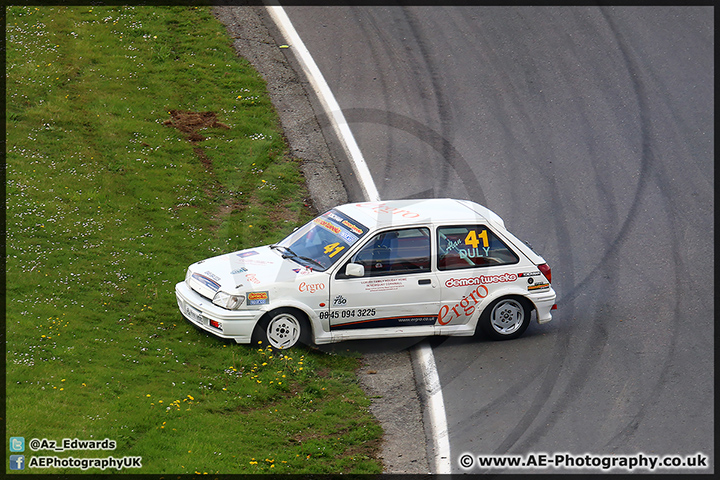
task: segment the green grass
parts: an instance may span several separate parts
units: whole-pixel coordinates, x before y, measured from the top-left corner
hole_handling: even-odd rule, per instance
[[[128,473],[380,473],[382,463],[374,457],[382,431],[368,410],[369,402],[356,382],[357,358],[299,350],[283,356],[219,340],[195,329],[180,316],[173,292],[191,262],[221,253],[277,241],[312,217],[298,163],[290,155],[262,80],[246,61],[235,56],[224,28],[205,7],[7,7],[6,176],[7,229],[6,242],[6,443],[10,436],[57,440],[67,438],[116,440],[117,448],[111,452],[25,452],[28,463],[33,455],[68,457],[141,456],[143,468]],[[205,140],[192,144],[181,131],[165,124],[171,110],[212,111],[227,127],[201,130]],[[24,473],[78,473],[82,470],[52,468]]]

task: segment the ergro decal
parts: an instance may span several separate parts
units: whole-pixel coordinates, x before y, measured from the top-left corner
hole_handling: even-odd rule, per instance
[[[265,305],[269,303],[269,295],[267,291],[261,292],[249,292],[247,295],[247,299],[248,305]]]
[[[405,218],[417,218],[421,216],[418,213],[409,211],[403,209],[395,208],[389,208],[386,204],[382,203],[379,204],[375,203],[359,203],[355,206],[360,207],[369,208],[374,211],[380,213],[384,213],[396,215],[400,215]]]
[[[301,282],[298,287],[299,292],[305,292],[314,293],[319,290],[324,290],[325,288],[325,284],[321,283],[309,284],[305,282]]]
[[[437,320],[440,325],[446,325],[456,318],[463,316],[458,310],[459,307],[465,316],[469,316],[473,314],[475,310],[475,305],[482,299],[488,295],[488,288],[484,285],[480,285],[468,295],[462,298],[460,302],[452,307],[452,308],[447,305],[442,306],[438,315]]]
[[[445,286],[449,288],[471,286],[486,284],[517,281],[518,275],[516,274],[512,274],[507,273],[499,275],[488,275],[490,276],[481,275],[476,277],[462,278],[458,279],[454,278],[450,278],[445,282]]]

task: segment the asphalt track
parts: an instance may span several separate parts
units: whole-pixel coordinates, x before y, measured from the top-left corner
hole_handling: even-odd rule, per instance
[[[284,8],[317,63],[349,123],[382,198],[454,197],[472,199],[496,211],[516,235],[531,242],[553,268],[553,285],[558,294],[558,309],[551,324],[531,326],[522,338],[511,342],[491,342],[482,337],[433,339],[433,349],[443,390],[454,472],[484,473],[476,464],[466,471],[457,463],[460,455],[537,453],[691,455],[701,452],[709,457],[710,467],[697,472],[714,473],[714,10],[707,7],[288,7]]]

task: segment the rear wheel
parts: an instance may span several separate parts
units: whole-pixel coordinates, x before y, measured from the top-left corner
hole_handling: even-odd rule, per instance
[[[491,338],[497,340],[507,340],[516,338],[522,335],[529,325],[532,311],[528,301],[519,297],[505,297],[492,302],[483,312],[480,318],[480,325],[485,334]]]
[[[309,329],[306,317],[303,313],[293,309],[287,308],[281,308],[272,311],[265,315],[258,323],[253,334],[253,345],[262,348],[269,347],[274,350],[286,350],[294,347],[300,343],[307,343],[309,340]]]

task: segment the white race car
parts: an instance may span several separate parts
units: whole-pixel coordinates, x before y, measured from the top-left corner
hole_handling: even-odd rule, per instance
[[[200,328],[222,338],[278,349],[291,348],[299,342],[321,344],[356,339],[441,335],[473,335],[478,327],[493,339],[515,339],[527,329],[533,310],[538,323],[551,321],[556,295],[551,286],[551,270],[543,258],[505,229],[503,219],[488,209],[470,201],[446,199],[426,199],[345,204],[332,209],[295,231],[279,243],[226,254],[197,262],[189,267],[184,281],[176,285],[177,302],[183,315]]]

